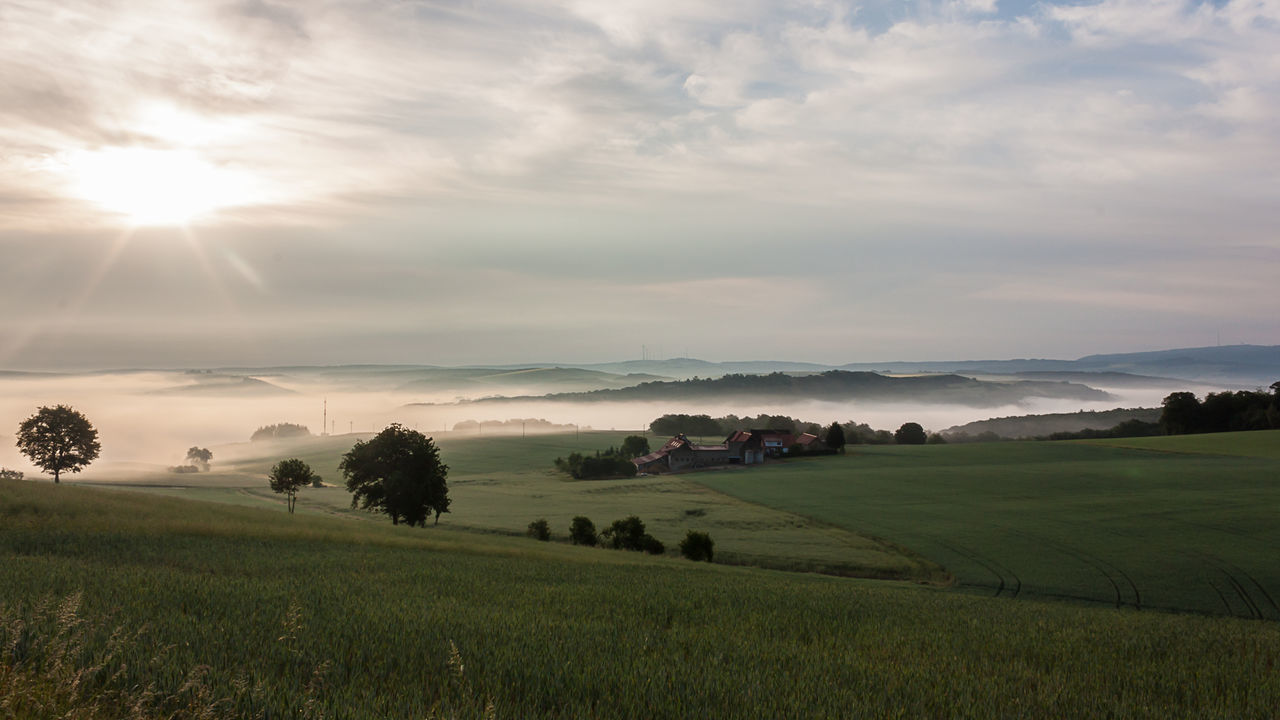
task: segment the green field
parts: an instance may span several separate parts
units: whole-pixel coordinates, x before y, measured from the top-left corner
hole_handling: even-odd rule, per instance
[[[80,487],[3,480],[0,499],[0,717],[530,718],[843,717],[1270,717],[1280,705],[1280,624],[1036,602],[1006,602],[914,585],[720,566],[439,528],[420,529]]]
[[[959,588],[1002,597],[1063,598],[1126,608],[1188,611],[1280,620],[1280,567],[1274,552],[1280,545],[1280,431],[1091,442],[1031,442],[930,446],[854,446],[846,456],[794,461],[748,473],[699,475],[708,487],[754,502],[889,539],[943,565],[955,575]]]
[[[577,451],[595,451],[620,444],[627,432],[585,432],[577,435],[485,436],[444,433],[437,436],[444,462],[450,466],[449,491],[454,507],[440,521],[449,528],[522,535],[532,520],[546,518],[556,539],[565,540],[572,517],[587,515],[601,530],[615,520],[636,514],[672,554],[689,529],[709,532],[715,540],[719,562],[839,574],[945,583],[949,578],[940,567],[899,546],[856,531],[741,500],[706,488],[694,475],[631,478],[626,480],[575,481],[553,470],[553,459]],[[299,495],[298,512],[369,518],[367,513],[352,510],[337,467],[341,455],[362,435],[314,438],[265,445],[253,444],[214,449],[214,472],[184,475],[159,472],[136,474],[106,484],[181,497],[260,507],[283,507],[283,500],[267,488],[266,476],[273,462],[292,455],[306,460],[332,487],[304,489]],[[218,459],[233,455],[242,458],[232,463]]]

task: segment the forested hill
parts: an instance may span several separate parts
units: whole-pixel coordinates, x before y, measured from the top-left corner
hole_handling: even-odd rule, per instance
[[[896,401],[938,404],[957,404],[985,407],[1016,403],[1032,398],[1049,398],[1088,401],[1104,401],[1114,399],[1110,394],[1078,383],[1033,381],[989,382],[948,374],[895,377],[869,372],[833,371],[812,374],[789,374],[778,372],[762,375],[730,374],[719,378],[645,382],[632,387],[545,395],[542,399],[562,401],[653,401],[732,398]],[[500,397],[476,402],[500,401]]]
[[[1100,411],[1087,411],[994,418],[952,427],[941,431],[944,436],[968,435],[977,436],[987,433],[1010,439],[1031,438],[1066,432],[1079,432],[1085,430],[1105,430],[1127,421],[1136,420],[1147,423],[1158,422],[1161,412],[1160,408],[1131,408]]]

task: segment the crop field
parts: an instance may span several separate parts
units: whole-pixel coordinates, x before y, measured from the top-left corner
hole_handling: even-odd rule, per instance
[[[708,487],[754,502],[889,539],[947,567],[961,589],[998,597],[1062,598],[1122,608],[1172,610],[1280,620],[1280,564],[1274,551],[1280,544],[1280,432],[1259,432],[1091,442],[1030,442],[928,446],[850,446],[848,455],[795,461],[747,473],[698,475]]]
[[[1269,717],[1280,704],[1280,625],[1249,620],[1154,613],[1034,601],[1010,603],[922,586],[713,565],[438,528],[420,529],[65,485],[0,480],[0,716],[13,717],[529,718],[736,717]]]
[[[691,476],[640,477],[623,480],[575,481],[553,470],[553,459],[574,452],[592,452],[619,445],[628,432],[588,432],[528,436],[484,436],[443,433],[436,436],[444,462],[450,466],[449,491],[454,506],[440,521],[451,528],[522,535],[531,521],[544,517],[550,524],[554,539],[566,540],[573,516],[587,515],[600,529],[630,515],[637,515],[672,554],[688,530],[708,531],[716,542],[716,558],[721,563],[942,583],[950,579],[939,566],[902,547],[852,530],[736,499],[703,486]],[[268,489],[266,477],[273,462],[294,455],[308,462],[331,487],[304,489],[299,495],[298,512],[369,518],[367,513],[350,509],[350,495],[342,486],[337,462],[361,434],[215,449],[213,472],[181,475],[164,472],[132,474],[105,484],[180,497],[259,507],[283,508],[283,500]],[[236,454],[243,458],[233,463],[219,462],[219,457]]]

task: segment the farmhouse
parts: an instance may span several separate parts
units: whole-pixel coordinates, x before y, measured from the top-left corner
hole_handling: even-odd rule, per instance
[[[667,441],[659,450],[633,460],[639,472],[653,472],[675,471],[724,465],[729,463],[728,444],[712,445],[695,445],[682,433]]]
[[[694,469],[736,464],[750,465],[763,463],[766,457],[778,457],[789,453],[793,445],[801,445],[805,450],[816,449],[820,444],[817,436],[807,433],[803,434],[798,438],[786,431],[752,429],[734,432],[720,445],[700,445],[692,443],[684,434],[676,435],[656,451],[633,460],[639,472],[654,473]]]

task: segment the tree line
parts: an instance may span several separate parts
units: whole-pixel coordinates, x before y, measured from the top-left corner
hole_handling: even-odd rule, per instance
[[[1247,391],[1226,391],[1207,394],[1202,402],[1192,392],[1175,392],[1164,398],[1159,424],[1164,433],[1171,435],[1273,429],[1280,428],[1280,380],[1270,385],[1270,393],[1261,390]]]
[[[918,423],[910,422],[904,424],[894,431],[873,428],[866,423],[848,422],[833,424],[840,428],[842,442],[834,446],[830,441],[830,427],[784,415],[761,414],[754,416],[739,416],[731,414],[716,418],[703,414],[666,414],[651,422],[648,429],[659,437],[669,437],[681,434],[696,437],[725,437],[740,430],[772,430],[790,433],[796,437],[807,432],[823,439],[829,447],[837,449],[845,444],[854,445],[860,444],[873,445],[941,443],[947,442],[941,435],[926,433]]]

